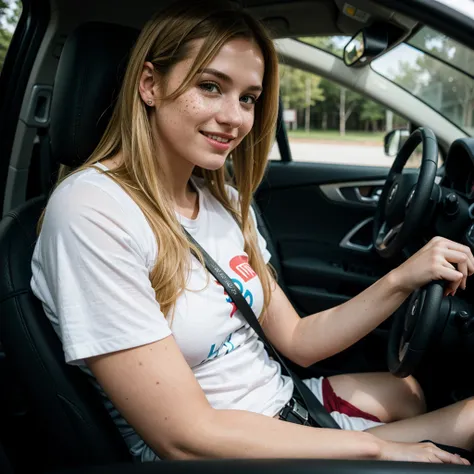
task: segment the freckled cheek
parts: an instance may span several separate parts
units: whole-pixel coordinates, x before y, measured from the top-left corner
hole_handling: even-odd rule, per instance
[[[188,115],[194,118],[196,115],[208,113],[213,113],[216,107],[216,102],[208,99],[199,94],[195,93],[189,93],[181,102],[180,112]]]

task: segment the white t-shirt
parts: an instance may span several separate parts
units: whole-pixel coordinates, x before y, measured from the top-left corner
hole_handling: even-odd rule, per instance
[[[123,189],[111,179],[92,167],[68,177],[53,193],[48,204],[42,229],[33,254],[31,287],[34,293],[42,302],[46,313],[63,344],[66,362],[78,365],[89,374],[100,391],[105,396],[84,363],[85,358],[138,346],[160,340],[172,334],[211,405],[217,409],[240,409],[273,416],[292,398],[293,386],[291,379],[281,375],[280,365],[269,357],[264,347],[218,282],[192,256],[192,268],[185,292],[178,298],[172,324],[164,317],[148,277],[157,258],[157,242],[142,211]],[[263,307],[263,293],[260,280],[248,263],[243,236],[235,220],[211,194],[200,179],[193,179],[199,198],[199,212],[195,221],[176,214],[187,230],[233,280],[258,317]],[[134,455],[146,460],[154,455],[107,399],[106,405]],[[258,234],[260,248],[266,263],[270,257],[263,236]],[[237,191],[228,186],[231,199],[238,199]]]

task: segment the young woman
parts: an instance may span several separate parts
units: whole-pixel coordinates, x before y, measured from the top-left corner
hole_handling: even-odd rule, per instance
[[[468,247],[437,237],[411,258],[348,303],[300,320],[267,266],[270,257],[263,238],[258,233],[249,203],[263,175],[274,132],[278,94],[278,63],[273,44],[261,26],[244,13],[218,2],[190,2],[174,4],[146,24],[132,53],[112,119],[98,147],[86,163],[62,180],[50,198],[34,254],[32,287],[62,341],[67,363],[78,365],[92,376],[133,455],[144,461],[166,458],[306,457],[408,460],[464,464],[465,460],[428,443],[417,443],[426,439],[471,450],[474,444],[474,400],[468,400],[432,413],[425,413],[423,394],[413,377],[401,381],[388,374],[360,374],[305,381],[326,406],[344,405],[349,414],[332,413],[344,430],[320,429],[281,421],[278,415],[293,394],[293,383],[270,357],[220,285],[192,254],[183,226],[239,286],[263,326],[266,335],[282,354],[306,367],[349,347],[389,317],[413,290],[436,278],[450,281],[449,292],[466,285],[466,277],[474,272],[474,259]],[[227,184],[225,160],[232,160],[235,188]]]

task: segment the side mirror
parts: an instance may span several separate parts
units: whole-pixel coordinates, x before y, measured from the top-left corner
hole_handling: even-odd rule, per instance
[[[395,129],[386,134],[384,138],[384,149],[385,155],[390,156],[396,156],[410,135],[409,130],[407,129]]]
[[[343,57],[345,64],[350,67],[354,66],[359,67],[363,66],[368,63],[383,52],[388,47],[388,35],[386,30],[376,25],[372,25],[361,30],[348,42],[344,48]]]

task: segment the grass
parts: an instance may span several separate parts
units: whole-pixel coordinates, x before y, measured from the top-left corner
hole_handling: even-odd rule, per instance
[[[322,130],[313,130],[309,132],[305,132],[304,130],[289,130],[288,133],[289,138],[312,139],[334,141],[370,142],[377,143],[381,145],[383,144],[383,138],[385,134],[384,132],[359,132],[347,131],[345,136],[341,136],[337,130],[330,130],[326,131]]]

